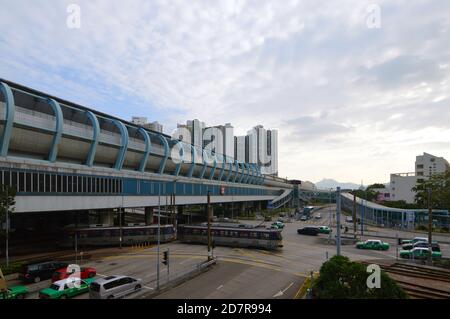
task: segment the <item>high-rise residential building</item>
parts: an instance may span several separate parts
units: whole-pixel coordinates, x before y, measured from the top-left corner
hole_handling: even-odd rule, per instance
[[[132,116],[131,122],[134,124],[142,126],[147,123],[147,118],[145,117],[136,116]]]
[[[246,162],[249,163],[254,163],[254,164],[258,163],[258,133],[255,127],[247,132],[246,143]]]
[[[268,175],[278,175],[278,134],[277,130],[267,130],[261,125],[256,126],[247,132],[247,136],[234,136],[234,128],[230,123],[210,127],[206,127],[205,123],[196,119],[194,120],[189,120],[184,124],[178,124],[175,132],[173,138],[192,144],[198,147],[202,147],[221,155],[226,155],[227,158],[236,160],[242,162],[257,164],[261,167],[261,173]]]
[[[424,152],[423,155],[416,156],[415,168],[415,172],[417,176],[429,177],[434,174],[442,173],[448,170],[450,170],[450,166],[448,161],[442,157],[438,157]]]
[[[205,128],[205,123],[198,120],[199,119],[196,119],[192,120],[188,120],[186,126],[190,128],[191,134],[191,143],[196,146],[201,147],[203,147],[203,132]]]
[[[144,127],[148,129],[156,132],[163,133],[163,125],[156,121],[153,122],[149,123],[143,125],[143,128]]]
[[[222,131],[223,129],[223,133],[224,143],[223,141],[224,147],[224,155],[225,155],[230,158],[234,159],[235,157],[235,149],[234,142],[235,144],[234,137],[234,130],[233,126],[229,123],[226,123],[224,127],[223,125]]]
[[[240,162],[246,162],[246,136],[237,136],[233,139],[235,140],[235,144],[234,146],[235,150],[235,154],[234,159]]]
[[[278,175],[278,132],[275,130],[266,130],[261,124],[248,131],[247,138],[247,153],[246,160],[250,163],[258,163],[261,167],[261,173],[267,175]]]
[[[133,116],[131,120],[132,123],[143,127],[150,130],[161,133],[163,133],[163,127],[160,123],[156,121],[149,123],[148,122],[147,117]]]
[[[220,127],[208,127],[204,129],[203,136],[203,147],[206,149],[211,151],[215,154],[223,154],[224,152],[224,144],[223,133]]]
[[[395,173],[390,175],[390,193],[389,200],[394,201],[403,200],[408,203],[413,203],[415,199],[415,192],[411,190],[417,183],[425,180],[435,174],[443,173],[450,170],[450,166],[447,160],[442,157],[438,157],[424,152],[423,155],[416,156],[415,167],[415,171],[407,173]]]

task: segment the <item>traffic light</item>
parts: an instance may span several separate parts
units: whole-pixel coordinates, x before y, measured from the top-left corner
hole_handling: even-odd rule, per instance
[[[164,251],[163,254],[163,259],[162,263],[165,265],[168,265],[168,251]]]

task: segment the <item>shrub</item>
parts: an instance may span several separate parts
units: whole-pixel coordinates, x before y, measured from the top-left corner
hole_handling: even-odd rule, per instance
[[[416,227],[417,230],[422,231],[426,231],[429,229],[424,225],[420,225]]]
[[[407,298],[406,293],[385,273],[381,271],[381,288],[368,289],[366,282],[369,275],[366,271],[366,267],[360,263],[352,262],[346,256],[335,256],[322,265],[320,271],[320,275],[314,285],[313,290],[314,296],[319,299],[392,299]]]
[[[2,270],[3,274],[3,275],[7,275],[15,273],[20,272],[21,268],[22,268],[23,264],[19,262],[14,262],[16,263],[10,263],[9,267],[3,264],[0,264],[0,269]]]

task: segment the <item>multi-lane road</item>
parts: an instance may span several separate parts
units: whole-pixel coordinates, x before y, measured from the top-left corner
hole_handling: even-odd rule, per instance
[[[335,212],[334,207],[330,208],[326,207],[315,213],[321,213],[322,219],[313,218],[307,221],[294,221],[286,223],[282,233],[283,237],[283,248],[277,251],[223,247],[217,247],[213,250],[218,262],[212,269],[193,278],[178,286],[160,294],[156,298],[288,298],[293,298],[306,277],[312,270],[318,271],[322,263],[336,253],[336,247],[328,243],[328,235],[311,236],[297,235],[297,228],[309,225],[329,225],[330,219]],[[126,252],[86,262],[82,265],[96,267],[99,276],[104,276],[117,274],[134,276],[143,280],[143,290],[126,298],[142,298],[156,290],[157,269],[156,265],[157,261],[156,246],[149,248]],[[206,246],[185,244],[176,242],[161,245],[161,260],[163,251],[169,249],[170,253],[170,271],[169,278],[175,278],[193,269],[200,263],[206,260],[207,253]],[[396,258],[396,246],[395,231],[375,229],[384,241],[390,243],[391,247],[388,251],[380,251],[360,250],[351,245],[342,246],[341,253],[353,260],[371,260],[391,258]],[[37,298],[39,289],[49,286],[49,281],[44,281],[37,284],[28,285],[31,291],[30,298]],[[160,281],[161,285],[168,281],[167,267],[160,263]],[[450,245],[443,243],[441,247],[444,256],[450,255]],[[87,293],[76,298],[88,298]],[[414,235],[405,233],[403,237],[411,237]],[[9,282],[13,284],[18,282]]]

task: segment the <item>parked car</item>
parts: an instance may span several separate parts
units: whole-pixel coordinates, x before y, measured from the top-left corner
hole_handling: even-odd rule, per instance
[[[370,239],[363,242],[357,242],[356,247],[356,248],[361,249],[381,250],[388,250],[389,248],[389,244],[385,242],[383,242],[380,240]]]
[[[350,216],[346,216],[345,222],[346,221],[348,223],[353,223],[353,218]]]
[[[96,280],[90,284],[89,295],[91,299],[115,299],[123,297],[131,293],[138,291],[142,288],[142,284],[140,279],[135,278],[126,276],[107,276],[109,277],[101,278]]]
[[[418,259],[422,260],[424,259],[428,259],[429,254],[429,250],[426,248],[419,247],[409,250],[404,250],[400,251],[399,256],[400,254],[400,258],[413,259]],[[436,251],[432,251],[432,258],[435,259],[439,259],[442,257],[441,252]]]
[[[412,239],[405,239],[401,240],[400,244],[408,244],[412,243],[413,244],[417,242],[422,241],[428,242],[428,238],[424,237],[415,237]]]
[[[19,285],[17,286],[8,287],[5,294],[0,293],[0,299],[24,299],[28,293],[28,289],[24,286]]]
[[[69,298],[88,292],[90,283],[94,281],[94,278],[84,279],[85,280],[80,279],[78,280],[75,278],[67,278],[62,280],[54,282],[47,288],[43,289],[39,291],[39,299],[62,299]]]
[[[319,226],[318,229],[319,229],[319,233],[328,234],[332,232],[332,229],[330,227],[326,226]]]
[[[426,242],[420,241],[422,242],[417,242],[414,244],[406,244],[402,246],[403,250],[410,250],[416,248],[429,248],[429,246],[428,242]],[[434,242],[432,244],[432,251],[436,251],[440,252],[441,251],[440,248],[439,244],[438,244]]]
[[[319,228],[317,227],[308,226],[308,227],[299,228],[297,231],[298,234],[304,235],[317,236],[319,233]]]
[[[303,215],[300,217],[301,222],[302,221],[306,221],[307,220],[307,216]]]
[[[316,214],[315,217],[315,219],[321,219],[322,218],[321,214]]]
[[[427,249],[428,245],[428,239],[423,237],[417,237],[415,238],[409,242],[402,245],[402,249],[405,250],[410,250],[414,248],[416,244],[421,243],[423,244],[421,245],[427,245],[425,246]],[[431,243],[433,244],[437,244],[436,240]]]
[[[277,226],[277,229],[283,229],[284,227],[284,223],[280,222],[281,221],[277,221],[271,224],[273,225],[270,226]]]
[[[68,264],[66,263],[54,261],[44,262],[24,265],[19,275],[19,279],[24,282],[34,282],[36,283],[42,280],[50,279],[55,271],[68,266]]]
[[[59,269],[53,273],[52,278],[52,282],[55,282],[67,278],[73,274],[74,274],[75,270],[71,271],[73,272],[68,272],[68,267]],[[95,269],[91,267],[81,267],[80,270],[80,278],[83,279],[92,278],[96,276],[96,269]]]

